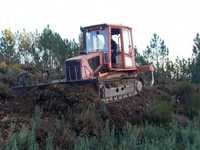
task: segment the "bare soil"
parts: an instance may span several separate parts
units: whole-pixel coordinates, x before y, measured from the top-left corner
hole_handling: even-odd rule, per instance
[[[101,102],[99,98],[94,85],[90,84],[77,86],[69,85],[52,85],[44,87],[38,87],[14,91],[8,88],[2,90],[0,89],[0,143],[6,143],[13,131],[12,125],[15,124],[16,127],[13,129],[18,129],[26,127],[30,128],[35,109],[39,107],[41,113],[39,126],[37,135],[39,139],[47,135],[48,132],[60,133],[58,131],[57,122],[63,117],[65,122],[64,131],[58,135],[58,144],[69,143],[73,141],[76,136],[91,135],[100,136],[101,129],[105,126],[105,122],[108,121],[120,128],[127,122],[129,122],[133,124],[143,122],[146,114],[148,114],[151,105],[154,99],[164,93],[166,94],[164,87],[158,87],[144,88],[143,91],[136,96],[120,100],[120,101],[107,104]],[[2,79],[0,83],[9,87]]]

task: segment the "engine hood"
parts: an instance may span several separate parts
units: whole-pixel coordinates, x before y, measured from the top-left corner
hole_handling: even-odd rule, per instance
[[[102,61],[102,53],[100,52],[97,52],[93,53],[85,54],[70,58],[65,61],[65,72],[66,80],[80,80],[91,79],[95,77],[95,72],[100,65],[101,67]]]

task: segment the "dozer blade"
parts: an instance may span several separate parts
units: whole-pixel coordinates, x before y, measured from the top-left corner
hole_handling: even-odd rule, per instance
[[[24,86],[20,86],[12,88],[18,98],[18,99],[22,99],[23,101],[30,102],[30,105],[34,106],[38,105],[39,106],[45,111],[45,110],[49,110],[58,112],[61,111],[65,111],[70,107],[79,103],[84,103],[91,102],[100,101],[99,95],[98,92],[97,84],[96,80],[82,80],[84,81],[80,81],[66,82],[65,81],[59,82],[41,83],[37,85]]]
[[[22,86],[19,85],[13,88],[13,89],[18,96],[29,99],[33,99],[35,104],[37,104],[41,105],[47,109],[51,109],[55,107],[57,111],[58,110],[62,108],[66,105],[71,105],[75,103],[91,101],[101,101],[106,103],[110,103],[118,101],[128,97],[131,97],[139,93],[142,89],[142,82],[136,79],[131,78],[129,79],[125,79],[119,78],[121,79],[98,80],[100,79],[85,80],[75,81],[57,80],[47,83],[43,83],[32,85],[27,86],[21,85]]]
[[[30,89],[36,87],[46,87],[52,85],[57,85],[61,84],[60,85],[64,84],[69,85],[77,85],[75,84],[79,85],[83,85],[89,83],[97,83],[97,79],[82,80],[78,80],[66,81],[65,79],[62,79],[58,80],[54,80],[46,83],[44,82],[35,84],[25,85],[19,85],[12,87],[13,90],[24,89]]]
[[[50,82],[46,83],[41,83],[29,85],[18,85],[14,87],[12,87],[12,91],[18,96],[28,96],[33,95],[34,92],[36,97],[37,96],[43,95],[43,92],[47,92],[48,91],[50,95],[49,96],[51,96],[51,93],[59,92],[61,97],[63,93],[66,98],[68,93],[70,95],[73,97],[77,97],[75,96],[82,94],[87,88],[87,92],[90,93],[92,87],[93,90],[92,93],[97,93],[98,96],[98,90],[96,84],[97,86],[97,81],[96,79],[84,80],[71,81],[67,81],[64,79],[62,80],[54,80]],[[46,97],[48,98],[48,96]],[[91,88],[88,88],[89,87]],[[97,92],[94,92],[95,91]],[[73,94],[75,95],[72,95]]]

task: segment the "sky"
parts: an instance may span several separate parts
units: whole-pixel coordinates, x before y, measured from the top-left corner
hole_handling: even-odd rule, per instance
[[[200,8],[199,10],[200,0],[0,0],[0,31],[6,28],[10,28],[14,32],[18,30],[35,31],[37,28],[40,32],[49,24],[52,29],[60,34],[64,38],[77,39],[80,32],[80,26],[85,26],[103,23],[120,24],[127,25],[133,28],[134,43],[138,48],[141,53],[146,47],[148,45],[153,33],[157,33],[165,42],[170,52],[170,58],[173,59],[177,56],[184,58],[190,57],[192,53],[193,40],[197,32],[200,32]]]

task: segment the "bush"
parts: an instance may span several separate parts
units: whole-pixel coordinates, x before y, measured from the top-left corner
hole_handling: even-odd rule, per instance
[[[187,104],[185,105],[189,104],[192,96],[193,91],[192,84],[189,82],[183,81],[185,82],[181,82],[177,83],[175,92],[176,98],[177,99],[179,100],[181,104]]]
[[[6,73],[8,68],[7,64],[4,62],[0,62],[0,73]]]
[[[174,112],[174,110],[173,103],[169,101],[160,100],[159,98],[155,100],[152,105],[150,111],[149,115],[150,119],[153,119],[151,120],[156,122],[159,121],[161,123],[168,122],[172,120],[172,116]]]
[[[20,74],[18,73],[22,72],[21,65],[19,64],[14,64],[10,65],[10,72],[15,72],[15,74]]]
[[[146,111],[145,115],[145,119],[146,119],[150,122],[162,124],[163,123],[167,123],[172,120],[175,108],[174,106],[175,102],[174,98],[166,93],[162,92],[161,92],[159,96],[155,97],[155,98],[150,105],[148,110]]]
[[[200,94],[195,91],[191,83],[189,82],[181,82],[177,84],[176,89],[176,96],[177,102],[181,105],[177,105],[177,109],[179,106],[183,106],[184,111],[183,112],[184,114],[190,116],[188,117],[192,118],[198,114],[200,110]]]
[[[21,69],[30,73],[34,74],[38,72],[38,69],[36,68],[37,67],[31,64],[24,64],[22,65],[21,63],[20,68]]]
[[[0,83],[0,93],[4,93],[7,92],[8,88],[8,86],[2,83]]]
[[[200,94],[199,93],[195,93],[192,95],[192,99],[191,104],[193,110],[196,111],[200,111]]]
[[[136,149],[134,150],[149,149],[200,149],[200,122],[199,117],[195,119],[196,123],[191,121],[187,126],[183,127],[174,122],[168,125],[169,126],[161,125],[157,126],[146,123],[147,124],[136,126],[138,125],[133,126],[128,123],[119,131],[115,126],[111,126],[108,121],[105,123],[105,127],[101,131],[101,136],[77,136],[74,142],[71,147],[67,148],[63,147],[59,144],[55,142],[59,137],[55,136],[57,132],[48,133],[47,136],[43,136],[41,140],[44,142],[38,141],[38,136],[36,131],[37,123],[39,126],[39,120],[40,115],[36,113],[33,117],[32,126],[31,128],[24,127],[19,130],[15,130],[15,126],[13,127],[13,131],[11,136],[7,143],[0,145],[1,150],[14,150],[21,149],[19,150],[32,149],[36,150],[39,149],[46,149],[51,150],[55,149],[60,150],[62,149],[77,150],[93,149],[98,150],[113,150],[117,149],[121,150]],[[161,102],[166,102],[165,100]]]
[[[192,118],[197,115],[198,115],[198,114],[200,111],[200,94],[198,93],[193,93],[191,97],[190,102],[186,105],[184,105],[184,109],[185,109],[187,115],[188,115]]]

